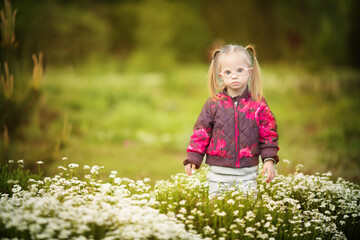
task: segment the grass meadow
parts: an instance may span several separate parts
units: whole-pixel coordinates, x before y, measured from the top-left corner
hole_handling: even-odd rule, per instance
[[[208,185],[206,179],[208,168],[205,164],[191,178],[186,175],[182,164],[193,125],[208,95],[206,84],[207,65],[183,65],[163,71],[153,72],[124,70],[116,61],[99,64],[88,63],[78,67],[47,67],[42,82],[42,94],[37,109],[28,125],[24,128],[22,137],[12,141],[12,159],[0,167],[0,235],[5,239],[270,239],[356,239],[359,233],[358,226],[360,221],[359,150],[359,73],[353,70],[342,70],[323,69],[316,71],[306,70],[302,67],[279,64],[263,65],[262,72],[265,97],[277,120],[279,133],[280,161],[276,166],[277,175],[270,184],[266,184],[262,175],[258,175],[258,194],[255,199],[251,195],[245,196],[238,189],[232,188],[212,199],[208,198]]]
[[[36,169],[36,160],[45,162],[45,175],[54,174],[57,170],[57,161],[65,156],[81,164],[103,165],[107,171],[116,170],[121,176],[137,179],[149,177],[154,185],[156,180],[167,179],[172,175],[184,171],[182,164],[193,125],[208,95],[206,81],[208,65],[181,65],[158,72],[128,71],[116,61],[108,61],[99,64],[90,62],[79,66],[47,67],[42,82],[42,96],[33,119],[25,129],[23,139],[17,140],[13,155],[20,159],[24,159],[28,168]],[[359,84],[360,75],[357,71],[342,69],[338,71],[328,68],[319,69],[311,71],[296,65],[273,64],[262,66],[263,87],[266,99],[277,120],[279,133],[280,159],[290,159],[292,164],[285,165],[280,162],[276,168],[285,173],[293,172],[297,164],[302,164],[306,174],[330,171],[337,177],[342,177],[359,183],[359,158],[360,154],[359,143]]]
[[[354,1],[323,6],[305,1],[300,8],[292,3],[259,4],[258,1],[238,7],[224,8],[217,3],[170,1],[125,1],[106,3],[95,1],[68,3],[57,1],[35,4],[17,2],[13,11],[10,2],[5,0],[1,13],[0,66],[1,91],[0,102],[0,239],[104,239],[108,240],[145,239],[153,240],[168,239],[266,239],[270,240],[295,239],[359,239],[360,221],[360,73],[356,66],[358,49],[349,47],[358,40],[358,27],[351,23],[356,18]],[[208,96],[207,79],[208,64],[203,63],[205,50],[231,38],[240,41],[251,39],[263,48],[264,59],[287,59],[288,63],[275,62],[262,64],[262,82],[265,97],[277,121],[280,151],[275,178],[267,184],[259,166],[257,195],[244,195],[242,189],[231,188],[213,198],[209,198],[206,178],[209,168],[205,164],[191,176],[185,175],[183,163],[194,123]],[[246,16],[234,30],[232,16]],[[251,28],[247,27],[249,15],[253,19]],[[168,9],[160,14],[153,9]],[[238,6],[235,0],[226,6]],[[247,14],[238,14],[239,9]],[[354,69],[346,68],[351,63]],[[29,73],[33,65],[33,76]],[[30,64],[30,54],[34,63]]]

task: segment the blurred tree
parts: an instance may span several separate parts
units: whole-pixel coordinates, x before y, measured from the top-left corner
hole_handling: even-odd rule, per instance
[[[318,66],[329,64],[338,64],[342,65],[349,64],[346,60],[346,40],[348,33],[349,0],[341,1],[326,1],[326,4],[320,1],[313,1],[309,0],[305,1],[295,0],[283,2],[279,0],[275,4],[275,16],[277,16],[276,23],[280,31],[282,38],[280,39],[283,53],[283,58],[290,59],[296,61],[301,60],[306,61]]]
[[[222,38],[226,42],[235,42],[245,45],[250,42],[255,43],[258,47],[260,59],[266,61],[281,60],[296,61],[301,60],[314,61],[319,65],[331,63],[338,64],[347,64],[348,62],[346,58],[347,46],[346,42],[348,37],[349,29],[350,0],[340,1],[332,0],[325,3],[320,1],[304,0],[277,1],[261,0],[246,0],[242,1],[228,0],[221,1],[209,0],[205,6],[205,17],[209,26],[213,38]]]
[[[278,44],[278,35],[273,14],[274,5],[269,1],[252,1],[246,0],[242,1],[228,0],[221,1],[209,0],[205,6],[205,17],[211,31],[211,39],[222,39],[226,43],[235,43],[243,45],[246,45],[250,43],[254,44],[257,48],[260,60],[276,60],[282,55],[277,49],[281,48]]]
[[[350,64],[355,67],[360,68],[360,26],[359,22],[360,18],[360,1],[354,0],[352,0],[350,6],[349,5],[350,10],[349,23],[349,33],[347,37],[347,44],[346,42],[347,48],[346,57],[349,62],[350,60]]]
[[[138,0],[106,1],[84,0],[75,1],[44,0],[40,1],[15,1],[14,6],[22,10],[17,17],[18,27],[17,36],[25,41],[19,42],[19,55],[24,58],[33,52],[46,51],[47,61],[54,63],[65,63],[84,60],[92,55],[119,56],[126,61],[129,56],[128,66],[156,65],[161,66],[168,65],[172,62],[200,61],[204,59],[206,52],[214,39],[222,39],[224,43],[253,43],[258,47],[260,61],[295,61],[312,62],[316,65],[323,64],[348,64],[357,58],[353,53],[358,49],[357,11],[358,0],[330,1],[296,0],[283,1],[257,0],[226,0],[222,1],[210,0],[182,0]]]
[[[110,44],[109,49],[112,54],[121,58],[126,58],[134,51],[135,43],[135,29],[138,27],[138,23],[136,13],[137,1],[115,1],[108,6],[102,6],[103,11],[100,15],[107,21],[111,29],[109,44]]]
[[[14,4],[17,8],[22,10],[17,19],[18,25],[18,37],[25,40],[20,42],[21,57],[26,58],[29,53],[39,51],[40,49],[47,53],[47,62],[56,64],[63,63],[70,63],[84,60],[89,57],[94,53],[100,54],[104,54],[108,53],[110,28],[106,21],[97,15],[97,8],[93,9],[91,5],[82,4],[82,1],[78,3],[71,2],[53,1],[34,2],[30,1],[19,1]]]
[[[10,153],[11,140],[19,137],[20,128],[27,123],[37,103],[40,96],[41,80],[43,73],[43,60],[42,53],[40,53],[38,58],[34,53],[33,55],[34,67],[32,80],[24,86],[16,81],[17,79],[12,73],[12,69],[8,63],[9,61],[14,64],[12,56],[16,49],[15,42],[15,19],[17,10],[12,10],[11,4],[8,0],[4,0],[4,10],[0,11],[1,20],[0,25],[1,34],[0,43],[2,52],[1,53],[1,65],[0,78],[1,82],[0,89],[0,136],[1,142],[0,147],[1,159],[4,163],[10,156],[9,151]],[[17,84],[17,88],[13,87]]]
[[[200,61],[204,56],[204,52],[209,41],[206,25],[199,12],[198,1],[190,5],[189,2],[177,0],[172,1],[164,0],[145,0],[139,4],[137,10],[138,26],[135,30],[135,40],[136,48],[130,59],[129,66],[136,68],[140,67],[144,69],[153,68],[164,68],[178,61]]]

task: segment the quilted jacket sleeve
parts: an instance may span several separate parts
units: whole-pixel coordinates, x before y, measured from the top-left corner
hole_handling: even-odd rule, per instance
[[[213,126],[213,118],[211,110],[211,99],[209,98],[205,103],[202,109],[194,126],[192,135],[190,138],[190,142],[187,148],[187,159],[183,163],[185,166],[187,163],[191,163],[195,164],[197,169],[199,168],[203,160],[203,156],[204,156],[210,140]]]
[[[267,158],[273,158],[278,164],[279,160],[277,153],[279,149],[278,144],[278,139],[277,124],[274,116],[267,104],[265,99],[263,99],[258,110],[257,116],[258,120],[260,140],[260,152],[263,162]]]

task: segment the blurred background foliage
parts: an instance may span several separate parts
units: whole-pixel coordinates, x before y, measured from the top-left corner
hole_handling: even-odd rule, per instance
[[[252,0],[237,1],[233,0],[218,1],[214,0],[136,0],[106,1],[84,0],[74,1],[64,0],[60,1],[48,0],[26,1],[13,1],[13,6],[18,9],[16,32],[17,39],[22,39],[18,51],[20,59],[26,58],[34,52],[45,51],[48,63],[65,64],[82,61],[94,55],[117,56],[129,65],[136,64],[157,65],[162,66],[166,63],[201,61],[207,57],[207,51],[216,40],[226,43],[254,43],[258,46],[259,56],[264,61],[273,61],[277,60],[310,62],[315,65],[332,63],[357,65],[356,56],[359,51],[355,43],[359,40],[358,31],[358,1],[347,0],[341,1],[331,0],[327,1],[295,0],[286,1]]]
[[[291,165],[279,164],[278,170],[291,172],[296,164],[303,163],[305,172],[332,171],[334,175],[360,182],[360,142],[359,111],[360,75],[358,69],[360,64],[359,1],[353,0],[335,1],[292,0],[288,1],[273,0],[220,0],[128,0],[116,1],[80,0],[76,1],[64,0],[12,0],[12,12],[17,8],[13,43],[6,45],[2,31],[1,55],[1,74],[6,78],[5,61],[13,78],[13,95],[10,100],[5,97],[5,85],[1,85],[1,149],[2,162],[12,159],[25,159],[25,167],[37,169],[34,163],[40,160],[45,162],[44,167],[45,174],[54,173],[63,155],[78,163],[104,165],[108,171],[116,170],[123,176],[138,178],[147,176],[154,180],[167,178],[172,174],[183,170],[182,162],[194,122],[207,96],[206,79],[210,50],[225,43],[255,44],[263,73],[264,89],[268,102],[278,121],[280,137],[280,159],[290,159]],[[39,64],[44,73],[35,81],[31,75]],[[0,2],[1,9],[5,9],[4,2]],[[26,116],[19,113],[26,111]],[[34,88],[36,81],[40,84]]]

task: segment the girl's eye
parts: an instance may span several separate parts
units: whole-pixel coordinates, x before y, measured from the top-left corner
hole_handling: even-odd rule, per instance
[[[237,71],[239,73],[241,73],[245,70],[242,68],[238,68]]]
[[[230,70],[226,70],[225,69],[224,74],[229,75],[231,74],[231,71]]]

